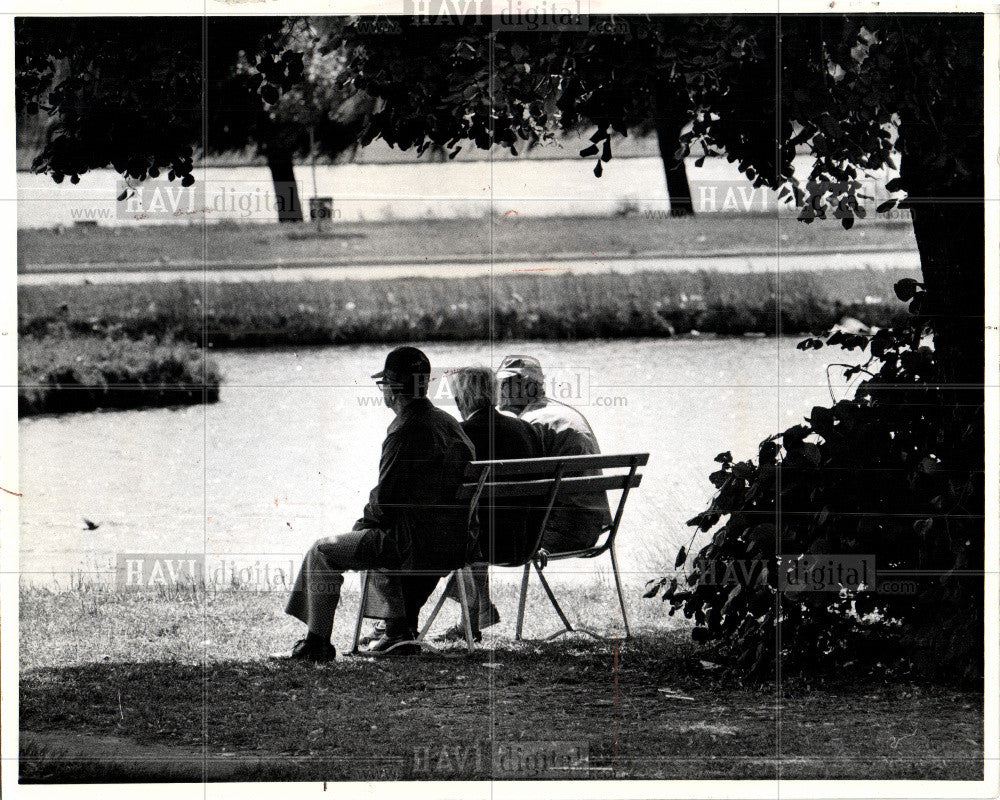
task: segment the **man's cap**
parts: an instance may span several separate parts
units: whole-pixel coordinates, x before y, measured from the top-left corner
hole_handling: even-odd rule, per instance
[[[543,383],[544,377],[541,365],[538,359],[530,356],[514,355],[509,355],[502,360],[497,372],[498,381],[517,375],[525,379],[533,380],[539,383]]]
[[[386,357],[383,370],[371,376],[375,380],[384,378],[396,383],[405,383],[417,376],[429,376],[431,371],[429,359],[421,350],[408,346],[403,346],[391,350]]]

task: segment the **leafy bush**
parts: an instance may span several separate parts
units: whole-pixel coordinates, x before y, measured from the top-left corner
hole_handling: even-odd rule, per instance
[[[901,327],[863,336],[841,332],[800,342],[800,349],[837,345],[869,354],[864,364],[844,365],[847,376],[865,375],[853,399],[813,409],[807,420],[761,442],[757,460],[735,461],[728,452],[716,457],[721,467],[709,477],[718,491],[707,509],[688,522],[700,531],[714,531],[710,542],[692,559],[683,547],[674,566],[691,565],[688,574],[651,582],[646,597],[658,596],[695,622],[694,639],[717,642],[734,670],[758,680],[774,674],[777,659],[784,670],[848,665],[863,662],[973,680],[981,679],[984,522],[983,445],[983,387],[949,384],[948,367],[936,358],[926,319],[918,315]],[[873,555],[879,575],[855,590],[802,591],[782,581],[792,559],[809,554],[822,560],[828,554]],[[895,293],[919,312],[924,293],[915,279],[898,281]],[[880,579],[889,575],[909,582],[915,593],[880,592]]]
[[[132,408],[213,402],[218,399],[220,376],[213,362],[205,362],[198,348],[188,343],[158,342],[150,336],[139,340],[73,335],[63,332],[43,337],[22,337],[19,343],[19,416],[113,408]]]
[[[909,271],[860,270],[790,273],[775,273],[651,272],[621,274],[503,275],[443,280],[424,278],[349,281],[208,283],[188,282],[60,286],[24,286],[19,288],[19,333],[38,336],[62,327],[81,335],[175,338],[217,348],[429,341],[619,338],[681,334],[693,331],[722,334],[801,332],[832,326],[847,314],[868,325],[884,326],[904,316],[882,296],[886,279],[913,274]]]

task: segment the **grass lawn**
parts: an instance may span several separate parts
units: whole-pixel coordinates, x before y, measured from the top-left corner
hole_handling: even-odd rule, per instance
[[[282,613],[284,593],[233,591],[128,595],[100,588],[56,593],[23,588],[20,615],[21,781],[292,780],[619,778],[852,778],[979,779],[982,774],[982,693],[848,676],[809,683],[801,678],[758,688],[741,687],[702,662],[707,655],[690,641],[685,624],[665,617],[661,604],[629,594],[638,635],[627,641],[565,637],[546,644],[514,642],[509,630],[516,602],[514,585],[498,582],[495,599],[507,619],[489,631],[483,648],[469,658],[457,650],[402,659],[344,658],[330,665],[283,664],[266,659],[269,651],[289,647],[302,627]],[[596,586],[569,591],[567,606],[577,609],[580,621],[611,633],[614,616],[608,587]],[[554,616],[539,591],[530,597],[527,636],[538,636],[554,628]],[[345,594],[333,641],[346,650],[357,601],[357,592]],[[537,773],[538,759],[514,757],[520,753],[557,752],[556,769]]]
[[[59,231],[51,229],[23,229],[18,231],[18,272],[33,272],[52,264],[81,265],[100,263],[134,269],[135,265],[209,261],[278,263],[322,259],[330,263],[371,263],[432,260],[453,255],[485,259],[492,250],[497,260],[523,256],[550,257],[568,253],[627,255],[655,252],[682,256],[703,253],[774,253],[779,247],[784,251],[843,252],[853,250],[911,251],[917,248],[909,221],[861,220],[848,232],[836,220],[818,221],[808,225],[790,218],[771,215],[705,215],[683,218],[655,219],[634,215],[610,217],[524,218],[511,215],[491,223],[487,219],[427,220],[370,223],[334,223],[321,234],[311,225],[248,224],[174,225],[135,227],[75,227]]]

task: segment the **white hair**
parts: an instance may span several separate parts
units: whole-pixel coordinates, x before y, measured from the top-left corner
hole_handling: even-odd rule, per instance
[[[498,391],[495,373],[488,366],[470,366],[448,374],[448,380],[457,402],[470,413],[488,407],[496,407],[498,400]]]

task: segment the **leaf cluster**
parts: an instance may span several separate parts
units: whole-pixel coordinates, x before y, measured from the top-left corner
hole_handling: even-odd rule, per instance
[[[711,532],[711,541],[692,557],[682,548],[675,567],[688,566],[686,573],[651,582],[646,596],[658,596],[693,622],[696,640],[717,640],[736,671],[760,680],[772,674],[779,659],[784,669],[858,664],[871,640],[892,638],[905,645],[895,654],[912,667],[974,678],[981,667],[984,518],[982,388],[956,387],[945,382],[924,319],[918,313],[907,325],[863,335],[836,331],[800,342],[800,349],[838,346],[868,357],[861,363],[843,365],[847,377],[862,376],[853,398],[814,408],[805,420],[761,442],[756,459],[736,462],[729,452],[718,455],[719,468],[708,477],[717,490],[708,507],[687,523],[701,532]],[[781,572],[803,555],[819,561],[851,554],[873,556],[876,575],[862,587],[828,585],[825,591],[802,591],[783,582]],[[896,294],[919,310],[921,284],[908,278],[896,284]]]

